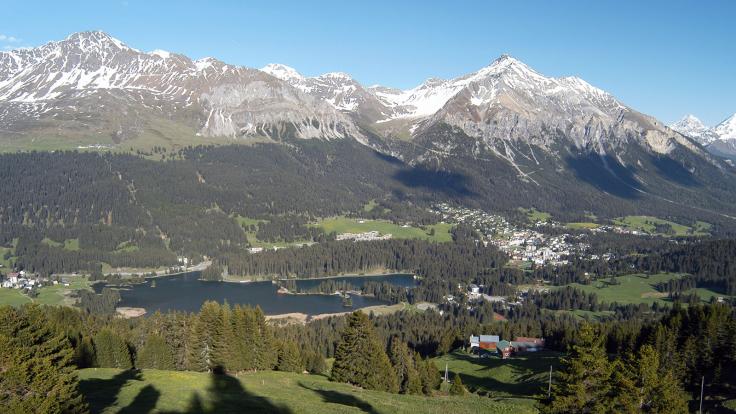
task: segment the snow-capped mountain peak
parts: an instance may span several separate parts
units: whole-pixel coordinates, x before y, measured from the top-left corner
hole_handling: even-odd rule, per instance
[[[691,114],[688,114],[678,121],[669,126],[670,128],[684,135],[694,139],[703,145],[708,145],[719,138],[717,133],[713,129],[706,126],[695,116]]]
[[[165,50],[160,49],[156,49],[148,53],[148,54],[153,56],[157,56],[164,59],[167,59],[171,57],[171,52],[169,52]]]
[[[714,130],[721,140],[736,140],[736,113],[735,113],[715,127]]]
[[[293,68],[286,65],[280,64],[272,63],[267,65],[260,69],[260,70],[269,74],[275,77],[288,82],[293,81],[299,81],[305,78],[298,71]]]

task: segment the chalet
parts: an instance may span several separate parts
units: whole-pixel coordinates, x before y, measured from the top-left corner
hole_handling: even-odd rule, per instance
[[[474,284],[470,284],[468,288],[470,293],[475,294],[479,294],[480,292],[480,288],[478,285]]]
[[[492,351],[496,349],[496,344],[500,342],[500,337],[497,335],[480,335],[479,340],[479,348]]]
[[[473,336],[471,335],[469,339],[470,346],[468,347],[471,349],[480,347],[480,337],[478,336]]]
[[[480,335],[478,336],[471,336],[469,340],[470,344],[470,349],[481,349],[489,351],[496,351],[496,344],[500,341],[500,337],[497,335]]]
[[[512,346],[516,352],[535,352],[544,349],[545,342],[543,338],[521,337],[516,337],[515,341],[511,341]]]
[[[502,359],[506,359],[510,357],[513,351],[513,348],[510,342],[505,340],[501,340],[503,341],[498,342],[496,346],[497,351],[499,355],[500,355]]]

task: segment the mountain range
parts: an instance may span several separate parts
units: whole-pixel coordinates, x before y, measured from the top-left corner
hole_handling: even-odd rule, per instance
[[[95,147],[126,149],[166,146],[176,149],[192,145],[257,142],[295,145],[306,140],[351,142],[408,166],[407,174],[398,178],[431,191],[451,191],[457,198],[480,194],[485,201],[499,192],[534,203],[535,198],[548,200],[547,210],[563,210],[570,207],[591,211],[615,198],[621,209],[640,209],[644,199],[652,206],[668,202],[688,209],[698,205],[710,212],[730,211],[736,203],[734,167],[711,153],[713,145],[733,133],[733,121],[712,134],[688,119],[688,124],[669,126],[620,102],[617,98],[577,77],[547,77],[507,54],[474,72],[449,80],[432,78],[407,91],[378,85],[365,87],[348,74],[336,72],[308,78],[288,66],[274,63],[259,69],[230,65],[213,58],[194,59],[161,50],[143,53],[102,32],[80,32],[36,48],[0,52],[0,144],[5,150]],[[576,201],[559,199],[561,194],[580,198]]]
[[[696,116],[689,114],[669,127],[685,135],[692,138],[704,146],[713,153],[719,155],[732,158],[736,158],[736,113],[735,113],[714,127],[706,127]]]

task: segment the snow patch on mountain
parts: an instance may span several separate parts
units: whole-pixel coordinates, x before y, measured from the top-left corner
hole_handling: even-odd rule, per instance
[[[716,126],[714,130],[721,140],[736,140],[736,113],[735,113]]]
[[[703,145],[708,145],[719,138],[719,135],[713,129],[706,126],[698,118],[691,114],[688,114],[680,120],[670,125],[670,128],[678,132],[695,140]]]

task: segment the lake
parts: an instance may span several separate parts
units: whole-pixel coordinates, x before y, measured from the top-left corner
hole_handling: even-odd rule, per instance
[[[278,286],[269,281],[244,283],[199,281],[199,271],[183,274],[149,279],[144,283],[120,289],[121,301],[117,306],[145,308],[149,315],[157,310],[164,312],[171,310],[193,312],[199,310],[203,302],[211,299],[221,303],[225,301],[232,305],[237,304],[259,306],[268,315],[291,313],[304,313],[310,315],[342,312],[365,307],[379,305],[387,303],[371,297],[351,295],[353,306],[349,308],[343,306],[341,297],[334,295],[292,295],[276,294]],[[368,280],[387,282],[401,286],[414,286],[414,280],[411,275],[403,274],[393,275],[340,277],[336,280],[349,279],[355,286],[360,286]],[[323,279],[297,280],[300,287],[306,288],[318,285]],[[96,284],[94,289],[100,291],[103,284]],[[151,286],[155,279],[156,287]]]

